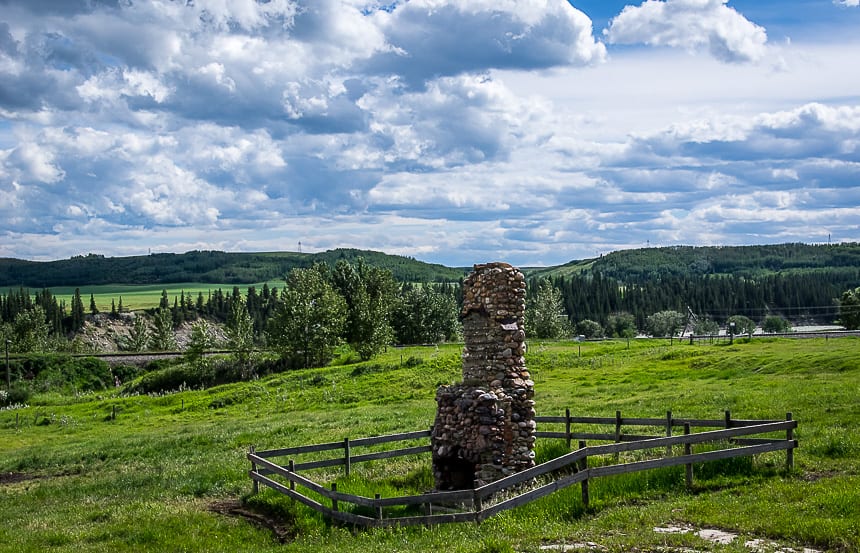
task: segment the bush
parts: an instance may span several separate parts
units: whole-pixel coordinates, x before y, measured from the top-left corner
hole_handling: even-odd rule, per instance
[[[771,315],[766,317],[762,325],[762,330],[767,333],[782,333],[789,332],[791,328],[790,323],[785,319],[779,316]]]
[[[40,391],[86,391],[103,390],[114,386],[114,382],[110,367],[106,362],[93,357],[75,357],[67,355],[42,355],[32,354],[16,359],[11,365],[12,371],[19,380],[28,380],[32,382],[32,389]]]
[[[8,392],[4,390],[0,392],[0,406],[5,407],[15,405],[26,405],[30,398],[30,392],[29,387],[21,383],[16,383]]]
[[[603,329],[599,323],[592,320],[586,319],[578,322],[576,325],[576,333],[583,336],[587,339],[603,338],[604,334]]]
[[[127,387],[128,392],[153,393],[174,391],[188,388],[201,389],[219,385],[247,380],[256,376],[260,366],[253,367],[249,370],[247,365],[238,361],[234,358],[211,357],[202,359],[192,363],[182,363],[146,373],[136,382]],[[275,367],[279,366],[277,362],[262,363],[262,367]]]

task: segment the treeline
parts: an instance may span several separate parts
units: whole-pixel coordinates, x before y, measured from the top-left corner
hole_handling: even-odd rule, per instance
[[[622,282],[655,279],[671,275],[718,275],[754,278],[778,272],[791,273],[838,268],[860,268],[860,243],[816,244],[788,243],[773,245],[738,246],[709,246],[705,247],[683,246],[658,247],[616,251],[593,259],[574,261],[560,266],[529,270],[527,276],[551,278],[555,276],[593,272],[600,272],[603,276],[615,278]]]
[[[688,310],[700,317],[707,317],[722,325],[730,316],[741,315],[759,322],[772,313],[797,322],[807,321],[822,324],[832,324],[838,317],[838,300],[844,291],[860,286],[860,268],[835,268],[811,272],[791,273],[775,273],[752,278],[734,275],[666,274],[653,278],[642,276],[622,282],[599,271],[576,275],[558,276],[548,279],[561,293],[564,310],[573,324],[586,319],[606,325],[613,314],[627,313],[633,316],[637,328],[645,329],[648,316],[661,311],[672,310],[687,314]],[[539,279],[531,279],[529,289],[537,291]]]
[[[402,283],[395,280],[390,270],[371,266],[359,258],[355,265],[341,258],[333,267],[323,263],[291,270],[283,288],[249,286],[243,294],[238,285],[225,292],[220,288],[205,294],[180,294],[171,298],[164,289],[158,308],[130,315],[119,301],[112,301],[110,312],[100,313],[91,295],[87,305],[78,288],[69,307],[46,289],[33,294],[23,287],[0,296],[0,333],[14,352],[87,351],[77,334],[88,317],[128,318],[131,325],[128,335],[120,337],[120,348],[132,351],[175,349],[172,332],[185,323],[200,321],[222,325],[233,335],[228,347],[276,349],[286,357],[309,355],[305,362],[322,361],[339,343],[347,343],[365,360],[381,348],[394,343],[435,343],[456,338],[459,331],[458,313],[459,285],[446,283]]]
[[[40,289],[63,286],[85,286],[105,284],[166,284],[188,282],[249,284],[283,279],[293,268],[308,268],[319,262],[333,266],[340,260],[355,263],[361,257],[370,265],[390,270],[394,278],[401,282],[432,282],[455,281],[463,276],[463,270],[420,262],[412,258],[356,249],[336,249],[314,254],[290,252],[256,253],[231,253],[216,251],[194,251],[181,254],[165,253],[142,256],[113,257],[91,254],[58,261],[40,262],[11,259],[0,259],[0,286],[25,287]]]

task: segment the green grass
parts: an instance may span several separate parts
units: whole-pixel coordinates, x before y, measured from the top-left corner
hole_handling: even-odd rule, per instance
[[[166,395],[118,397],[114,392],[73,396],[35,395],[28,408],[0,411],[0,474],[22,473],[30,479],[0,485],[0,551],[378,551],[537,552],[542,544],[596,542],[610,551],[654,551],[667,546],[707,551],[745,551],[743,547],[711,545],[692,535],[655,534],[654,526],[677,524],[731,530],[746,538],[765,538],[789,545],[848,552],[860,547],[860,339],[757,340],[726,345],[690,345],[657,341],[585,343],[567,343],[531,343],[526,362],[535,379],[537,413],[611,416],[619,409],[626,416],[661,417],[670,409],[677,417],[720,418],[727,408],[738,418],[783,418],[789,410],[799,422],[795,473],[783,474],[784,455],[768,454],[747,460],[697,466],[694,490],[685,489],[683,467],[595,480],[591,486],[591,506],[584,508],[576,486],[481,523],[378,530],[359,530],[333,525],[316,513],[270,490],[251,497],[245,454],[251,444],[262,450],[428,428],[434,420],[436,386],[460,380],[460,346],[393,350],[367,363],[288,372],[255,381]],[[421,493],[431,484],[428,456],[356,465],[348,479],[333,469],[316,471],[314,477],[360,495]],[[215,502],[240,498],[289,527],[290,540],[280,545],[269,530],[209,510]],[[538,458],[551,458],[567,450],[562,441],[538,440]]]
[[[232,293],[233,287],[238,286],[243,295],[249,287],[254,286],[259,293],[264,283],[235,285],[231,284],[220,284],[187,282],[183,283],[141,285],[91,285],[79,288],[85,309],[89,311],[89,296],[93,295],[98,309],[102,312],[110,312],[112,300],[118,309],[120,297],[124,309],[132,311],[153,308],[158,306],[161,299],[162,291],[166,290],[170,299],[170,304],[183,293],[195,301],[201,292],[206,300],[210,292],[220,289],[226,294]],[[51,291],[54,296],[66,300],[66,304],[70,305],[74,295],[75,287],[52,287]],[[282,288],[284,284],[283,280],[265,282],[270,287]]]

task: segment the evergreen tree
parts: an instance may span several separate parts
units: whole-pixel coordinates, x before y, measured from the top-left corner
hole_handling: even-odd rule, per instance
[[[93,294],[91,294],[90,299],[90,313],[93,315],[97,315],[99,312]]]
[[[80,331],[83,326],[85,317],[84,307],[80,294],[80,289],[76,288],[73,296],[71,310],[71,321],[70,330],[74,332]]]
[[[156,312],[153,321],[154,328],[150,340],[150,349],[157,351],[176,351],[177,345],[173,327],[173,319],[170,309],[159,308]]]
[[[136,315],[127,341],[124,345],[124,349],[135,352],[145,351],[150,341],[150,334],[148,325],[143,315],[141,314]]]

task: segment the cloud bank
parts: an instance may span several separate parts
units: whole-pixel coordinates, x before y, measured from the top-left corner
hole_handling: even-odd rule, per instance
[[[497,258],[528,265],[560,263],[614,249],[662,243],[708,244],[813,241],[830,234],[837,239],[859,240],[860,82],[843,68],[858,44],[782,45],[780,54],[793,61],[777,72],[759,65],[772,54],[764,22],[754,22],[721,0],[648,0],[634,7],[619,4],[605,31],[595,33],[590,16],[562,0],[419,0],[388,2],[354,0],[120,1],[114,0],[0,1],[0,256],[49,259],[89,252],[122,255],[195,249],[247,251],[358,247],[408,255],[456,266]],[[850,25],[858,12],[833,6],[834,20]]]

